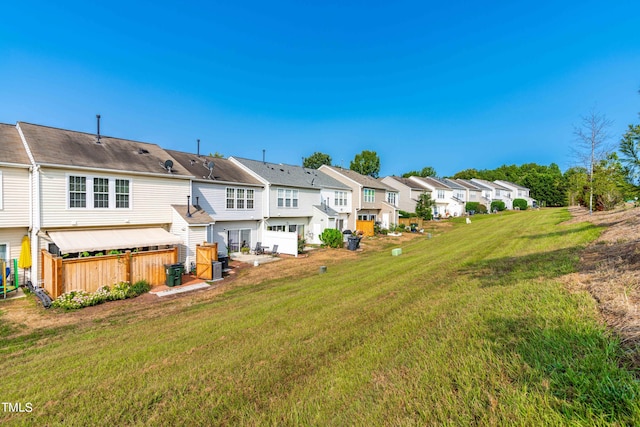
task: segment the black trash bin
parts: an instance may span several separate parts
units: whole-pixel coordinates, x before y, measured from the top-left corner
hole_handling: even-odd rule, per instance
[[[359,248],[360,238],[351,236],[349,237],[348,238],[348,250],[354,251],[358,249]]]
[[[218,261],[222,263],[222,270],[227,270],[229,267],[229,257],[223,253],[218,253]]]

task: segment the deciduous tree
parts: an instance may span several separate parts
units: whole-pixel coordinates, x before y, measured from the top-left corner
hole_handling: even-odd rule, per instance
[[[350,169],[363,175],[367,175],[372,177],[377,178],[380,171],[380,159],[376,152],[372,151],[365,150],[356,155],[354,159],[350,164]]]
[[[307,168],[318,169],[320,166],[325,165],[331,166],[331,157],[327,154],[319,152],[314,152],[312,155],[303,159],[303,167]]]

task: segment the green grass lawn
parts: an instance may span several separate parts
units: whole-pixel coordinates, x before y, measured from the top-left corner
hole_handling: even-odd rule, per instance
[[[457,223],[451,230],[428,239],[422,237],[402,246],[403,255],[391,257],[391,246],[382,252],[362,254],[357,260],[332,265],[327,273],[238,287],[214,300],[167,312],[158,318],[109,319],[88,325],[43,331],[24,337],[12,337],[11,325],[0,328],[0,399],[4,402],[30,402],[34,410],[29,413],[0,412],[1,424],[48,425],[625,425],[640,425],[640,385],[631,372],[621,367],[622,351],[618,341],[603,327],[593,299],[585,293],[569,293],[558,278],[576,270],[580,250],[600,233],[597,228],[584,224],[564,225],[566,210],[547,210],[472,217],[472,224]]]

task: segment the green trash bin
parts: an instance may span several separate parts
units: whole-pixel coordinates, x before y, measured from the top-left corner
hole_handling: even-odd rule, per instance
[[[181,285],[182,274],[183,270],[183,266],[180,262],[175,264],[164,264],[166,276],[166,285],[170,287],[177,286]]]
[[[170,287],[176,286],[174,269],[172,264],[165,264],[164,267],[165,267],[165,271],[166,277],[165,284]]]

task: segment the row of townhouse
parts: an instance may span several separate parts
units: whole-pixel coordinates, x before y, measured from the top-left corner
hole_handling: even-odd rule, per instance
[[[400,201],[398,205],[399,209],[408,212],[415,212],[416,204],[422,194],[429,193],[434,202],[433,212],[434,216],[458,216],[465,213],[465,206],[467,202],[477,202],[489,208],[493,201],[503,201],[507,209],[513,209],[513,200],[517,198],[526,200],[528,206],[534,206],[535,200],[530,196],[529,189],[508,181],[499,180],[492,182],[480,179],[473,179],[469,180],[412,176],[408,178],[390,176],[382,179],[382,182],[398,191]]]
[[[399,209],[413,212],[420,193],[429,192],[436,202],[434,214],[462,215],[465,201],[510,200],[512,193],[527,198],[521,192],[527,189],[507,187],[510,183],[498,183],[413,177],[407,179],[392,177],[377,179],[334,166],[324,166],[314,169],[234,157],[220,158],[166,149],[154,144],[19,122],[15,125],[0,124],[0,257],[7,260],[19,257],[22,236],[30,236],[33,263],[31,278],[37,284],[42,272],[40,253],[42,249],[54,254],[80,254],[84,252],[125,249],[143,250],[175,245],[179,248],[179,260],[189,265],[195,261],[196,244],[216,243],[223,254],[239,251],[243,246],[253,248],[258,244],[271,248],[277,244],[280,253],[297,255],[298,239],[317,244],[324,229],[356,230],[358,221],[377,221],[384,229],[398,223]]]
[[[19,257],[23,235],[30,237],[33,262],[31,278],[37,284],[42,274],[41,249],[57,255],[125,249],[143,250],[175,245],[179,248],[179,260],[189,265],[195,261],[196,245],[205,242],[218,244],[219,252],[238,251],[244,246],[253,248],[258,244],[269,247],[277,245],[281,253],[296,255],[299,237],[310,243],[320,243],[319,235],[327,228],[355,230],[357,219],[381,221],[386,228],[397,222],[397,191],[375,179],[334,167],[320,170],[233,157],[227,159],[165,149],[154,144],[19,122],[15,125],[0,124],[0,257],[7,260]]]

